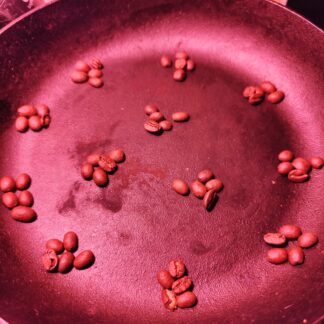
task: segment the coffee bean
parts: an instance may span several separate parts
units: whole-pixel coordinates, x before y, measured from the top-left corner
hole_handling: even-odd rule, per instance
[[[86,63],[83,61],[80,60],[76,62],[75,67],[74,65],[75,70],[86,72],[89,72],[90,68],[90,66]]]
[[[178,259],[179,260],[174,260],[170,261],[169,266],[169,271],[172,277],[177,278],[178,278],[182,277],[185,273],[186,269],[185,265],[183,261]]]
[[[147,120],[144,124],[144,126],[145,130],[151,133],[157,133],[161,131],[161,126],[156,122],[152,120]]]
[[[277,90],[275,86],[269,81],[263,81],[260,85],[260,87],[264,92],[269,94],[275,92]]]
[[[109,178],[108,177],[107,173],[100,167],[99,167],[94,171],[93,175],[93,179],[96,185],[102,187],[104,187],[108,185]]]
[[[26,132],[28,130],[29,126],[28,119],[26,117],[20,116],[16,118],[15,125],[16,130],[20,132]]]
[[[286,236],[280,233],[266,233],[263,238],[266,243],[272,245],[283,245],[286,241]]]
[[[207,211],[211,211],[214,207],[215,206],[218,199],[217,192],[217,190],[213,189],[209,191],[208,190],[203,199],[203,204],[205,208]]]
[[[164,120],[164,115],[160,112],[154,112],[149,116],[149,120],[152,120],[156,122],[160,122],[160,121]]]
[[[285,248],[273,248],[269,250],[268,251],[267,258],[270,263],[276,264],[280,264],[286,262],[288,257],[287,252]]]
[[[65,252],[59,257],[58,266],[58,272],[62,273],[66,273],[70,271],[73,267],[74,259],[75,259],[74,255],[70,252]]]
[[[185,80],[186,76],[186,72],[184,70],[178,69],[179,70],[175,70],[173,74],[173,79],[176,81],[180,81],[180,82]]]
[[[100,155],[99,160],[99,166],[104,170],[111,173],[115,172],[117,168],[117,165],[115,161],[109,157],[109,154],[104,154],[106,155]]]
[[[23,105],[17,109],[18,116],[30,117],[34,115],[37,115],[37,111],[35,107],[32,105]]]
[[[311,170],[311,166],[310,162],[303,158],[299,157],[293,160],[292,165],[298,170],[302,170],[305,172],[303,173],[307,173]]]
[[[38,116],[33,116],[29,118],[28,122],[29,128],[33,130],[33,131],[37,131],[41,130],[42,126],[43,126],[42,123],[41,118]]]
[[[37,110],[37,114],[41,117],[42,117],[46,116],[50,114],[50,110],[48,106],[44,104],[39,104],[35,106],[36,110]]]
[[[159,112],[159,110],[155,104],[149,104],[145,106],[144,110],[146,114],[147,115],[151,115],[152,113]]]
[[[30,207],[33,205],[34,201],[34,199],[32,193],[29,191],[25,190],[20,193],[18,199],[20,205]]]
[[[293,152],[289,150],[284,150],[279,153],[278,158],[281,162],[291,162],[293,160],[294,156]]]
[[[91,69],[88,73],[88,77],[91,78],[100,78],[104,75],[103,74],[102,70],[98,69]]]
[[[15,189],[15,185],[16,187],[15,181],[12,177],[8,176],[3,176],[0,180],[0,190],[3,192],[7,192],[16,190]]]
[[[176,294],[180,294],[184,292],[190,288],[192,284],[192,279],[187,276],[185,276],[173,282],[172,287],[172,291]]]
[[[171,311],[173,311],[178,308],[177,307],[176,297],[174,293],[171,290],[165,289],[163,290],[162,291],[162,302],[167,309]]]
[[[52,271],[56,270],[58,263],[59,259],[54,250],[48,250],[43,254],[42,261],[43,265],[46,271]]]
[[[92,251],[88,250],[86,250],[82,252],[75,258],[74,263],[74,267],[79,270],[88,268],[94,263],[95,259],[95,257]]]
[[[265,93],[264,92],[260,87],[255,87],[254,90],[254,92],[249,96],[248,101],[251,104],[257,104],[263,101]]]
[[[157,274],[157,279],[160,285],[164,288],[169,289],[171,288],[174,281],[174,280],[169,272],[170,271],[164,270],[160,270]]]
[[[162,67],[171,67],[172,65],[172,61],[170,57],[166,55],[163,55],[160,60],[160,63]]]
[[[243,93],[242,93],[244,98],[248,98],[255,93],[255,88],[257,87],[253,86],[246,86],[248,87],[244,88]]]
[[[182,51],[181,52],[177,52],[175,55],[175,58],[178,59],[183,59],[188,60],[189,58],[188,54],[186,52]]]
[[[81,176],[86,180],[91,180],[93,176],[94,170],[93,166],[89,163],[85,163],[82,165],[81,172]]]
[[[97,58],[93,58],[95,59],[92,59],[91,63],[91,67],[94,69],[102,69],[104,68],[103,64],[100,59]]]
[[[191,291],[187,291],[180,295],[176,296],[176,301],[179,308],[188,308],[192,307],[197,303],[197,299],[196,295],[192,292]]]
[[[170,131],[173,127],[173,126],[171,122],[167,120],[164,120],[159,123],[159,124],[161,128],[165,131]]]
[[[64,250],[63,242],[57,239],[51,239],[47,241],[45,246],[47,250],[52,250],[56,252],[56,254],[59,254],[63,252]]]
[[[307,232],[308,233],[303,233],[298,239],[298,245],[303,248],[307,248],[311,247],[316,244],[318,243],[318,237],[317,235],[313,233]]]
[[[186,59],[176,59],[174,65],[175,69],[185,69],[186,67],[187,62]]]
[[[83,83],[87,81],[88,79],[88,77],[87,72],[75,70],[75,71],[72,72],[70,78],[71,76],[71,80],[75,83]]]
[[[172,189],[179,194],[184,195],[188,195],[189,193],[189,188],[188,184],[184,181],[180,179],[175,179],[172,184]]]
[[[205,194],[206,194],[207,190],[204,184],[197,180],[196,180],[192,182],[190,187],[192,192],[194,196],[201,199],[204,198]]]
[[[276,91],[271,93],[270,93],[267,98],[267,100],[271,103],[276,104],[280,102],[284,99],[285,95],[284,92],[280,91]]]
[[[16,188],[20,190],[24,190],[28,189],[31,183],[31,179],[29,175],[25,173],[22,173],[17,177],[15,182],[16,186]]]
[[[293,170],[289,172],[288,177],[289,180],[296,183],[301,183],[307,181],[309,179],[309,175],[304,172],[304,170]]]
[[[102,79],[97,77],[91,77],[90,79],[89,77],[88,83],[93,87],[98,88],[102,87],[104,83]]]
[[[63,242],[64,248],[68,251],[73,252],[77,250],[78,246],[78,237],[76,233],[72,231],[68,231],[70,232],[65,233],[63,240]]]
[[[205,169],[201,171],[200,171],[197,176],[197,178],[200,182],[205,183],[212,179],[214,176],[213,172],[209,169]]]
[[[293,167],[292,163],[288,162],[282,162],[278,165],[277,169],[278,173],[282,175],[286,175],[289,174],[290,171],[294,170],[294,165]]]
[[[282,234],[288,239],[296,239],[300,236],[302,232],[300,227],[296,225],[291,224],[287,224],[280,227],[278,232]]]
[[[3,204],[6,208],[11,209],[17,206],[18,204],[18,199],[15,193],[11,192],[7,192],[3,194],[1,199]]]
[[[316,169],[321,169],[324,165],[324,160],[320,157],[312,157],[310,160],[310,162],[313,168]]]
[[[189,120],[190,118],[190,116],[188,112],[176,112],[172,114],[172,117],[173,121],[178,122],[185,122]]]
[[[121,162],[125,161],[125,155],[124,151],[120,149],[115,149],[117,150],[114,150],[109,153],[109,157],[115,161],[117,163],[123,163]]]
[[[191,71],[195,70],[196,66],[193,60],[189,59],[187,62],[187,63],[186,67],[187,71]]]
[[[98,166],[99,162],[100,154],[92,154],[90,155],[86,158],[86,162],[91,164],[93,166]]]
[[[291,265],[295,266],[296,265],[302,264],[304,261],[304,254],[303,250],[299,247],[297,246],[295,246],[288,249],[288,261]]]
[[[41,121],[43,127],[48,128],[49,124],[50,126],[51,121],[51,117],[49,115],[45,115],[47,116],[40,117]]]
[[[217,178],[218,179],[212,179],[208,181],[207,182],[205,185],[207,190],[209,191],[210,190],[214,189],[218,192],[220,192],[223,188],[223,184],[221,180]]]

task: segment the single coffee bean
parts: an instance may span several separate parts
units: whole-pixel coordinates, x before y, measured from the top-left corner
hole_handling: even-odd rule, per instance
[[[294,165],[293,167],[292,163],[288,162],[282,162],[278,165],[277,169],[278,173],[282,175],[286,175],[289,174],[290,171],[294,170]]]
[[[323,159],[320,157],[312,157],[310,160],[310,162],[313,168],[316,169],[321,169],[324,165],[324,159]]]
[[[303,173],[308,173],[311,169],[311,163],[305,159],[300,157],[293,159],[292,165],[298,170],[302,170],[305,172]]]
[[[35,106],[36,110],[37,110],[37,114],[41,117],[42,117],[46,116],[50,114],[50,110],[48,106],[44,104],[39,104]]]
[[[205,186],[208,191],[214,189],[218,192],[220,192],[223,188],[223,184],[221,180],[217,178],[216,179],[212,179],[206,182]]]
[[[78,247],[78,237],[76,233],[72,231],[68,231],[70,232],[65,233],[63,240],[63,243],[65,250],[72,252],[76,251]]]
[[[75,259],[74,255],[70,252],[65,252],[59,257],[58,266],[58,272],[62,273],[66,273],[70,271],[73,267],[74,259]]]
[[[302,233],[301,229],[299,226],[291,224],[287,224],[280,227],[278,232],[282,234],[288,239],[297,239]]]
[[[311,247],[316,244],[318,243],[318,237],[317,235],[313,233],[307,232],[308,233],[303,233],[298,239],[298,245],[303,248],[307,248]]]
[[[172,61],[170,57],[166,55],[163,55],[160,60],[160,63],[162,67],[171,67],[172,65]]]
[[[187,276],[185,276],[173,282],[172,287],[172,291],[176,294],[180,294],[184,292],[190,288],[192,284],[192,279]]]
[[[11,209],[17,206],[18,204],[18,199],[15,193],[11,192],[7,192],[3,194],[1,199],[3,204],[6,208]]]
[[[165,289],[163,290],[162,291],[162,302],[167,309],[171,311],[173,311],[178,308],[177,307],[176,297],[174,293],[171,290]]]
[[[19,195],[18,200],[20,205],[30,207],[33,205],[34,201],[34,200],[33,196],[31,192],[27,190],[23,190]]]
[[[182,51],[181,52],[177,52],[175,55],[175,58],[178,59],[183,59],[188,60],[189,58],[188,54],[186,52]]]
[[[170,271],[164,270],[160,270],[157,274],[157,279],[160,285],[164,288],[169,289],[171,288],[174,281],[174,280],[169,272]]]
[[[52,271],[56,270],[58,263],[59,259],[54,250],[48,250],[43,254],[42,261],[43,265],[46,271]]]
[[[145,106],[144,110],[146,114],[147,115],[151,115],[152,113],[159,112],[159,110],[155,104],[149,104]]]
[[[256,90],[254,89],[257,87],[253,86],[246,86],[248,87],[244,88],[243,93],[242,93],[244,98],[248,98],[255,93]]]
[[[265,93],[264,92],[261,88],[257,86],[257,87],[254,88],[254,93],[250,95],[249,99],[248,97],[248,102],[251,104],[257,104],[263,101]]]
[[[89,155],[86,159],[86,162],[91,164],[93,166],[98,166],[99,164],[99,162],[100,154],[93,154]]]
[[[177,278],[181,278],[185,273],[186,269],[185,265],[183,261],[178,259],[179,260],[174,260],[170,261],[169,266],[169,271],[172,277]]]
[[[209,169],[205,169],[201,171],[200,171],[197,176],[197,178],[200,182],[205,183],[213,178],[214,176],[213,172]]]
[[[160,122],[160,121],[164,120],[164,115],[160,112],[154,112],[149,116],[149,120],[152,120],[156,122]]]
[[[304,262],[304,258],[305,256],[303,251],[299,246],[295,246],[288,249],[288,261],[291,265],[295,266],[296,265],[302,264]]]
[[[37,111],[35,107],[31,105],[23,105],[17,109],[18,116],[30,117],[34,115],[37,115]]]
[[[95,257],[92,251],[88,250],[86,250],[82,252],[74,259],[74,267],[79,270],[88,268],[89,267],[94,263],[95,259]]]
[[[161,128],[165,131],[170,131],[173,127],[173,126],[171,122],[167,120],[164,120],[159,123],[159,124]]]
[[[260,87],[264,92],[269,94],[275,92],[277,90],[275,86],[269,81],[263,81],[260,85]]]
[[[75,67],[74,65],[75,70],[86,72],[86,73],[89,72],[90,68],[90,66],[86,63],[83,61],[80,60],[76,62]]]
[[[100,187],[104,187],[108,185],[109,177],[108,179],[108,174],[100,167],[99,167],[94,171],[93,175],[93,179],[96,185]]]
[[[117,168],[117,164],[116,164],[115,160],[111,159],[109,156],[109,154],[104,154],[106,155],[100,155],[99,160],[99,166],[104,170],[111,173],[115,172]]]
[[[32,208],[24,206],[17,206],[12,209],[11,214],[12,218],[16,220],[16,221],[25,222],[30,222],[34,221],[37,217],[36,213]]]
[[[161,131],[161,126],[156,122],[152,120],[147,120],[144,124],[144,126],[145,130],[151,133],[157,133]]]
[[[278,158],[281,162],[291,162],[293,160],[294,156],[293,152],[289,150],[284,150],[279,153]]]
[[[16,187],[15,181],[12,177],[8,176],[3,176],[0,180],[0,189],[3,193],[4,192],[14,191]]]
[[[90,79],[89,77],[88,83],[93,87],[98,88],[102,87],[104,83],[102,79],[97,77],[91,77]]]
[[[275,104],[279,103],[283,100],[285,96],[284,92],[278,90],[278,91],[273,92],[268,95],[267,100],[271,103]]]
[[[93,176],[94,170],[93,166],[89,163],[85,163],[82,165],[81,172],[81,176],[86,180],[91,180]]]
[[[48,128],[48,126],[49,126],[51,122],[51,118],[50,115],[45,115],[47,116],[40,117],[41,121],[43,127]]]
[[[38,131],[41,130],[42,126],[43,126],[42,123],[41,118],[38,116],[33,116],[31,117],[30,117],[28,121],[29,127],[31,129],[34,131]]]
[[[31,183],[31,179],[29,175],[25,173],[22,173],[17,177],[15,182],[16,186],[16,188],[20,190],[24,190],[28,189]]]
[[[293,170],[289,172],[288,177],[289,180],[296,183],[301,183],[307,181],[309,179],[309,175],[304,172],[304,170]]]
[[[286,262],[288,258],[287,252],[285,248],[273,248],[269,250],[268,251],[267,258],[270,263],[276,264],[280,264]]]
[[[176,112],[172,114],[172,117],[173,121],[178,122],[185,122],[189,120],[190,118],[190,116],[188,112]]]
[[[104,68],[103,64],[100,59],[96,58],[94,58],[93,60],[92,58],[91,64],[91,68],[96,69],[102,69]]]
[[[88,73],[88,77],[91,78],[100,78],[104,75],[103,74],[102,70],[98,69],[91,69]]]
[[[114,150],[109,153],[109,157],[115,161],[117,163],[123,163],[121,162],[125,161],[125,154],[123,150],[121,149],[118,149]]]
[[[195,70],[196,66],[193,60],[189,59],[187,62],[187,63],[186,67],[187,71],[191,71]]]
[[[64,250],[63,242],[57,239],[51,239],[47,241],[45,246],[47,250],[52,250],[56,252],[56,254],[59,254],[63,252]]]
[[[207,191],[206,186],[199,181],[197,180],[196,180],[192,182],[190,187],[192,192],[194,196],[200,199],[204,198],[205,195]]]
[[[172,185],[172,189],[179,194],[184,195],[188,195],[190,190],[188,184],[184,181],[180,179],[174,179]]]
[[[173,79],[176,81],[180,81],[180,82],[185,80],[186,76],[186,72],[184,70],[180,69],[176,70],[175,70],[173,74]]]
[[[207,211],[211,211],[214,207],[215,206],[218,199],[217,192],[217,190],[213,189],[208,191],[207,192],[203,199],[203,205]]]
[[[176,59],[174,65],[175,69],[185,69],[186,67],[187,62],[186,59]]]
[[[192,292],[191,291],[187,291],[180,295],[176,296],[176,301],[179,308],[188,308],[192,307],[197,303],[197,299],[196,295]]]
[[[71,80],[75,83],[85,83],[88,79],[88,77],[87,72],[75,70],[76,71],[73,71],[70,77],[71,77]]]
[[[26,117],[20,116],[16,118],[15,125],[16,130],[20,132],[26,132],[28,130],[29,126],[28,119]]]
[[[286,243],[286,239],[285,235],[284,235],[280,233],[266,233],[263,238],[266,243],[272,245],[284,245],[282,244]]]

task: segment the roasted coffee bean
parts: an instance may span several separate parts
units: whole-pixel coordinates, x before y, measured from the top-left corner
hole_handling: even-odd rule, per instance
[[[86,250],[82,252],[75,258],[74,263],[74,267],[79,270],[88,268],[89,267],[94,263],[95,259],[95,257],[92,251],[88,250]]]
[[[189,188],[188,184],[184,181],[180,179],[175,179],[172,184],[172,189],[179,194],[184,195],[190,194],[189,193]]]
[[[75,70],[86,72],[86,73],[89,72],[90,68],[90,66],[86,63],[83,61],[80,60],[76,62],[75,67],[74,65]]]
[[[97,77],[91,77],[90,79],[89,77],[88,83],[93,87],[98,88],[102,87],[104,83],[102,79]]]
[[[273,92],[268,95],[267,100],[271,103],[275,104],[279,103],[283,100],[285,96],[284,92],[278,90],[278,91]]]
[[[268,251],[267,258],[270,263],[276,264],[280,264],[286,262],[288,258],[288,256],[287,252],[285,248],[273,248],[269,250]]]
[[[99,166],[104,170],[107,172],[111,172],[111,173],[116,171],[117,167],[116,161],[111,158],[110,158],[108,154],[104,154],[106,155],[100,155],[99,160]]]
[[[42,124],[41,118],[40,117],[36,115],[37,116],[33,116],[29,118],[28,122],[29,128],[33,130],[33,131],[37,131],[41,130],[43,125]]]
[[[196,180],[192,182],[190,187],[192,192],[194,196],[201,199],[204,198],[205,195],[207,191],[206,186],[199,181],[197,180]]]
[[[185,80],[186,76],[186,72],[184,70],[180,69],[176,70],[175,70],[173,74],[173,79],[176,81],[180,81],[180,82]]]
[[[52,250],[56,252],[56,254],[59,254],[63,252],[64,250],[63,242],[57,239],[51,239],[47,241],[45,246],[47,250]]]
[[[173,126],[171,122],[167,120],[164,120],[159,123],[159,124],[161,128],[165,131],[170,131],[173,127]]]
[[[162,287],[167,289],[171,289],[172,285],[174,281],[174,280],[169,272],[170,271],[164,270],[160,270],[157,274],[157,279],[159,283]]]
[[[286,236],[280,233],[266,233],[263,238],[266,243],[272,245],[283,245],[286,241]]]
[[[173,282],[172,287],[172,291],[176,294],[180,294],[184,292],[190,288],[192,284],[192,279],[187,276],[185,276]]]
[[[284,150],[279,153],[278,158],[281,162],[291,162],[293,160],[294,156],[293,152],[289,150]]]
[[[37,114],[41,117],[42,117],[46,116],[50,114],[50,110],[48,106],[44,104],[39,104],[35,106],[36,110],[37,110]]]
[[[94,69],[102,69],[104,68],[103,64],[100,59],[96,58],[94,58],[93,60],[92,58],[91,67]]]
[[[161,131],[161,126],[156,122],[152,120],[147,120],[144,124],[144,126],[145,130],[151,133],[157,133]]]
[[[316,169],[320,169],[322,168],[324,164],[324,160],[320,157],[312,157],[310,160],[310,162],[313,168]]]
[[[292,163],[288,162],[282,162],[278,165],[277,169],[278,173],[282,175],[286,175],[289,174],[290,171],[294,170],[294,165],[293,167]]]
[[[186,59],[176,59],[174,65],[175,69],[185,69],[186,67],[187,62]]]
[[[164,115],[160,112],[154,112],[149,116],[149,120],[152,120],[156,122],[160,122],[160,121],[164,120]]]
[[[50,115],[45,115],[47,116],[39,117],[41,118],[41,122],[43,127],[48,128],[48,126],[49,126],[51,122],[51,118]]]
[[[190,116],[188,112],[176,112],[172,114],[172,117],[173,121],[178,122],[185,122],[189,120],[190,118]]]
[[[187,63],[186,67],[187,71],[192,71],[194,70],[196,66],[193,60],[189,59],[187,62]]]
[[[178,308],[177,307],[176,297],[174,293],[171,290],[166,289],[162,290],[162,301],[165,307],[166,308],[171,311],[173,311]]]
[[[0,180],[0,189],[3,193],[4,192],[14,191],[16,187],[15,181],[12,177],[8,176],[3,176]]]
[[[98,166],[99,162],[100,154],[92,154],[90,155],[86,158],[86,162],[91,164],[93,166]]]
[[[295,266],[296,265],[302,264],[304,261],[304,254],[303,250],[299,247],[297,246],[295,246],[288,249],[288,261],[291,265]]]
[[[185,273],[186,269],[185,265],[183,261],[178,259],[179,260],[174,260],[170,261],[169,266],[169,271],[172,277],[177,278],[181,278]]]
[[[22,173],[17,177],[15,182],[16,186],[16,188],[20,190],[24,190],[28,189],[31,183],[31,179],[29,175],[25,173]]]
[[[288,239],[297,239],[302,233],[301,229],[299,226],[291,224],[287,224],[280,227],[278,232],[282,234]]]
[[[304,172],[306,171],[302,170],[293,170],[289,172],[288,177],[289,180],[296,183],[301,183],[307,181],[309,179],[309,175]]]
[[[1,199],[3,204],[6,208],[11,209],[17,206],[18,204],[18,199],[15,193],[11,192],[7,192],[3,194]]]
[[[88,80],[88,76],[86,72],[80,71],[78,71],[76,70],[72,72],[71,76],[71,80],[75,83],[84,83]]]
[[[293,159],[292,165],[296,168],[295,169],[299,170],[303,170],[305,172],[303,173],[308,173],[311,169],[311,163],[305,159],[300,157]]]
[[[223,184],[221,180],[217,178],[216,179],[212,179],[208,181],[207,182],[205,185],[207,190],[209,191],[210,190],[214,189],[218,192],[220,192],[223,188]]]
[[[275,86],[269,81],[263,81],[260,85],[260,87],[264,92],[269,94],[275,92],[277,90]]]
[[[114,150],[109,153],[109,157],[115,161],[117,163],[123,163],[121,162],[125,161],[125,154],[123,150],[121,149],[118,149]]]
[[[74,255],[70,252],[65,252],[59,257],[58,266],[58,272],[62,273],[66,273],[70,271],[73,267],[74,259],[75,259]]]
[[[100,78],[104,75],[103,74],[102,70],[98,69],[91,69],[88,73],[88,77],[91,78]]]
[[[172,61],[170,57],[166,55],[163,55],[160,60],[160,63],[162,67],[171,67],[172,65]]]
[[[217,190],[213,189],[209,191],[208,190],[203,199],[203,204],[205,208],[207,211],[211,211],[214,207],[215,206],[218,199],[217,192]]]
[[[200,182],[205,183],[213,178],[214,176],[213,172],[209,169],[205,169],[201,171],[200,171],[197,176],[197,178]]]
[[[175,58],[178,59],[183,59],[188,60],[189,58],[188,54],[186,52],[182,51],[181,52],[177,52],[175,55]]]
[[[99,167],[94,171],[93,175],[93,179],[96,185],[102,187],[103,187],[107,186],[109,181],[108,174],[100,167]]]
[[[42,261],[43,265],[46,271],[52,271],[56,270],[58,263],[59,259],[54,250],[48,250],[43,254]]]
[[[20,116],[16,118],[15,125],[16,130],[20,132],[26,132],[28,130],[29,126],[28,119],[26,117]]]
[[[65,233],[63,240],[63,243],[65,250],[72,252],[76,251],[78,247],[78,237],[76,233],[72,231],[68,231],[70,232]]]
[[[255,93],[255,88],[257,87],[253,86],[248,86],[243,90],[243,94],[242,92],[244,98],[248,98]]]
[[[158,107],[154,104],[149,104],[145,106],[144,110],[146,114],[147,115],[151,115],[152,113],[159,112],[159,111]]]
[[[311,247],[316,244],[318,243],[318,237],[317,235],[313,233],[307,232],[308,233],[303,233],[298,239],[298,245],[303,248],[307,248]]]
[[[86,180],[91,180],[93,176],[94,170],[93,166],[89,163],[85,163],[82,165],[81,172],[81,176]]]
[[[20,205],[30,207],[33,205],[34,201],[34,200],[33,196],[31,192],[27,190],[20,192],[18,199]]]
[[[176,296],[176,301],[179,308],[188,308],[192,307],[197,303],[197,299],[196,295],[192,292],[191,291],[187,291],[180,295]]]
[[[253,93],[249,96],[248,101],[251,104],[257,104],[263,101],[265,93],[264,92],[260,87],[255,87],[254,89],[254,93]]]
[[[37,115],[37,111],[35,107],[32,105],[23,105],[17,109],[18,116],[30,117],[34,115]]]

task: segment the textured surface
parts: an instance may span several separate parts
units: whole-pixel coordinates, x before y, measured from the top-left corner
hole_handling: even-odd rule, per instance
[[[120,8],[119,1],[98,1],[95,9],[89,1],[70,0],[52,5],[17,23],[0,36],[0,110],[1,175],[28,172],[33,178],[31,189],[39,219],[30,225],[13,222],[4,208],[0,206],[0,316],[11,323],[52,323],[79,322],[151,323],[270,322],[301,323],[302,319],[315,320],[324,314],[324,264],[323,171],[313,171],[311,182],[294,185],[276,173],[277,152],[288,147],[301,156],[323,155],[324,122],[323,99],[324,42],[322,33],[311,25],[278,6],[262,1],[196,1],[194,5],[187,1],[132,1]],[[268,248],[262,241],[263,233],[276,230],[282,223],[298,223],[303,229],[319,233],[320,244],[306,252],[306,263],[300,267],[270,265],[265,259]],[[72,272],[66,275],[44,273],[40,260],[47,238],[61,238],[68,229],[78,232],[80,241],[79,251],[90,248],[96,254],[96,263],[89,270]],[[170,313],[163,308],[155,274],[174,257],[182,257],[194,282],[199,304],[195,308]],[[189,181],[204,167],[212,168],[226,185],[212,213],[205,212],[200,201],[192,196],[182,198],[170,190],[172,178],[179,177]],[[86,156],[96,150],[106,151],[117,147],[124,148],[127,158],[106,189],[100,189],[80,178],[80,165]],[[51,108],[53,121],[49,129],[38,133],[18,134],[14,128],[15,108],[27,102],[46,102]],[[192,116],[191,120],[158,137],[146,133],[143,128],[145,117],[143,106],[154,101],[168,117],[176,110],[188,110]],[[105,66],[104,74],[105,86],[101,89],[71,83],[69,76],[76,59],[90,60],[94,56],[101,58]],[[253,108],[241,96],[243,86],[260,82],[268,78],[287,94],[285,101],[276,106],[266,103]],[[160,68],[159,57],[165,53],[172,55],[177,49],[185,49],[197,63],[197,70],[182,84],[173,81],[171,70]]]

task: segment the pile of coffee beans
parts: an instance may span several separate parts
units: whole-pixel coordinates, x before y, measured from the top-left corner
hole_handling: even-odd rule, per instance
[[[151,103],[151,104],[146,105],[144,108],[145,114],[149,116],[147,121],[144,124],[144,129],[149,132],[155,134],[160,134],[164,131],[168,131],[172,130],[173,126],[173,124],[168,120],[166,120],[163,114],[156,105]],[[172,120],[175,122],[185,122],[189,120],[190,116],[188,112],[176,112],[172,114]]]
[[[42,262],[44,267],[46,271],[51,272],[55,272],[66,273],[72,270],[73,267],[79,270],[86,269],[93,265],[95,258],[94,253],[90,250],[85,250],[80,253],[75,257],[73,253],[78,249],[78,244],[79,240],[77,234],[72,231],[65,233],[62,243],[59,239],[51,239],[47,241],[45,246],[46,250],[42,258]]]
[[[108,153],[100,154],[92,154],[87,157],[86,160],[82,166],[81,171],[81,176],[86,180],[93,180],[97,186],[101,187],[105,187],[108,185],[109,181],[108,173],[113,174],[118,168],[118,163],[122,163],[125,159],[125,155],[124,151],[120,149],[116,149]]]
[[[160,270],[157,274],[157,279],[159,283],[163,288],[162,293],[162,301],[164,305],[168,310],[173,311],[178,308],[189,308],[194,306],[197,302],[197,298],[195,294],[191,290],[193,283],[192,279],[186,275],[186,267],[183,261],[178,259],[179,260],[172,260],[169,264],[169,270]]]
[[[99,59],[95,58],[94,58],[91,63],[90,65],[81,60],[77,61],[74,67],[74,70],[71,75],[71,78],[74,83],[84,83],[88,81],[89,84],[93,87],[98,88],[102,87],[104,83],[102,79],[103,75],[103,71],[102,71],[104,67],[102,63]]]
[[[273,246],[285,246],[288,240],[297,240],[297,245],[292,245],[290,248],[280,247],[273,248],[269,250],[267,256],[267,260],[271,263],[276,264],[280,264],[284,263],[288,260],[289,263],[294,266],[304,263],[305,256],[303,249],[312,247],[318,243],[318,239],[317,235],[311,232],[302,233],[301,227],[291,224],[286,224],[279,228],[278,232],[274,233],[269,233],[265,234],[263,238],[266,243]]]
[[[37,216],[36,212],[31,208],[34,202],[33,196],[31,192],[27,190],[31,184],[31,177],[25,173],[21,173],[15,180],[9,176],[3,176],[0,180],[0,189],[3,193],[2,198],[2,203],[7,209],[11,210],[11,216],[14,220],[22,222],[31,222],[36,220]],[[22,192],[17,196],[15,192],[18,190]]]
[[[288,179],[293,182],[297,183],[301,183],[309,180],[309,173],[311,172],[312,168],[317,169],[321,169],[324,164],[324,160],[320,157],[313,157],[309,160],[305,159],[306,158],[300,157],[294,158],[294,153],[289,150],[284,150],[279,153],[278,158],[280,162],[277,168],[279,174],[284,175],[288,175]]]
[[[247,99],[250,104],[255,105],[261,103],[264,99],[266,94],[268,95],[267,97],[267,101],[274,104],[280,103],[284,98],[285,96],[284,92],[279,90],[269,81],[263,81],[260,85],[256,86],[248,86],[244,89],[243,93],[243,97]]]
[[[174,67],[175,69],[173,73],[173,79],[176,81],[183,81],[186,79],[187,75],[186,71],[192,71],[194,70],[196,66],[194,61],[193,60],[189,58],[188,54],[186,52],[182,51],[183,52],[177,52],[175,55]],[[166,55],[163,55],[160,60],[161,66],[167,68],[172,66],[172,61],[170,57]]]
[[[15,127],[17,131],[22,132],[26,132],[29,128],[34,131],[39,131],[44,128],[48,128],[50,124],[51,120],[50,114],[50,110],[48,106],[44,104],[32,105],[28,104],[20,107],[17,110],[18,115],[15,122]]]

